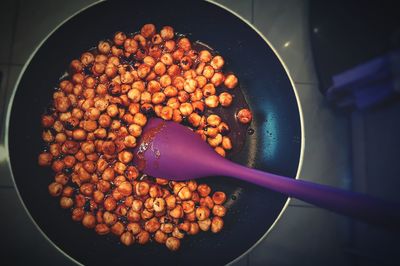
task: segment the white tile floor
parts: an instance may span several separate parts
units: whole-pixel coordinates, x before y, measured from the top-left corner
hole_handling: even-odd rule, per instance
[[[342,180],[336,177],[347,175],[349,170],[347,145],[348,135],[348,127],[346,119],[332,112],[327,106],[318,90],[312,62],[312,57],[308,42],[307,17],[307,1],[303,0],[274,1],[252,0],[220,0],[219,2],[229,7],[257,26],[272,43],[287,66],[296,84],[304,112],[306,131],[305,159],[301,177],[310,180],[331,185],[342,186]],[[344,250],[347,242],[347,219],[313,207],[298,201],[293,201],[290,206],[269,236],[265,239],[250,253],[234,265],[351,265]],[[31,52],[44,36],[60,22],[80,8],[89,4],[92,0],[81,1],[77,0],[63,1],[39,0],[34,2],[22,0],[18,1],[19,9],[14,11],[14,0],[3,0],[0,6],[1,26],[1,36],[12,36],[0,44],[0,65],[4,57],[5,64],[2,68],[8,75],[8,88],[12,88],[20,69]],[[58,265],[71,265],[71,263],[46,244],[43,237],[34,231],[19,203],[15,203],[16,199],[14,189],[3,187],[0,191],[0,202],[11,202],[11,205],[0,204],[0,212],[11,218],[12,223],[8,223],[7,227],[0,227],[0,235],[7,235],[14,254],[24,250],[35,249],[38,253],[31,259],[38,264],[48,264],[49,260]],[[0,187],[11,185],[8,177],[0,176]],[[344,140],[344,145],[336,145],[336,139]],[[11,237],[9,232],[19,231]],[[9,12],[2,7],[7,5],[7,10],[13,10]]]
[[[284,1],[274,0],[254,0],[253,7],[254,12],[253,17],[253,24],[264,33],[264,34],[272,43],[284,60],[295,82],[302,83],[317,83],[310,49],[309,45],[308,30],[308,1],[304,0],[288,0]]]
[[[9,64],[11,59],[10,52],[14,32],[14,28],[16,19],[16,14],[18,3],[18,1],[13,1],[7,0],[2,2],[1,6],[0,27],[1,39],[0,60],[0,64]]]

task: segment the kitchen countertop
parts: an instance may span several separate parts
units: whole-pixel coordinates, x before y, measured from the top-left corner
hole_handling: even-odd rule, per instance
[[[351,155],[351,126],[349,116],[332,110],[318,90],[318,83],[315,73],[309,41],[308,14],[308,0],[290,0],[286,1],[272,0],[267,1],[259,0],[219,0],[218,2],[235,11],[259,29],[273,45],[287,66],[295,84],[300,100],[304,117],[305,141],[304,159],[299,178],[338,187],[349,188],[352,176]],[[354,246],[353,224],[349,219],[312,206],[297,200],[292,200],[276,226],[263,241],[239,261],[232,265],[238,265],[355,265],[354,253],[360,252]],[[3,39],[0,45],[0,71],[4,74],[0,93],[1,131],[1,140],[4,140],[4,111],[17,78],[25,62],[30,54],[39,43],[53,28],[70,15],[95,1],[89,0],[52,1],[48,0],[26,1],[3,0],[0,5],[0,32]],[[21,265],[28,261],[41,265],[74,265],[71,261],[63,256],[57,249],[47,242],[30,221],[18,198],[9,173],[5,165],[7,155],[2,143],[0,149],[0,211],[2,218],[0,224],[2,258],[12,259],[17,264]]]

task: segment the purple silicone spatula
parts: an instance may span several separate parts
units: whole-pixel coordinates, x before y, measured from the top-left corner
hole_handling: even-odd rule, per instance
[[[350,192],[327,186],[301,180],[297,180],[245,167],[232,162],[219,155],[196,134],[186,127],[174,122],[169,122],[156,118],[151,118],[145,127],[140,141],[135,149],[134,161],[140,170],[149,175],[156,177],[161,177],[176,181],[192,179],[210,176],[229,176],[250,182],[270,189],[332,211],[372,223],[394,228],[400,229],[400,204],[385,201],[365,195]]]

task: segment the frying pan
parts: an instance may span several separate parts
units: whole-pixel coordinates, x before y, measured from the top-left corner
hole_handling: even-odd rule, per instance
[[[51,33],[30,58],[21,75],[7,114],[8,129],[7,142],[13,176],[20,198],[34,222],[47,239],[73,261],[87,265],[116,265],[126,263],[141,265],[215,265],[227,264],[241,257],[259,242],[271,230],[288,203],[287,196],[244,182],[225,177],[210,178],[204,181],[214,189],[223,190],[229,195],[229,211],[225,219],[225,227],[219,234],[203,233],[183,239],[181,249],[174,253],[162,246],[154,243],[143,246],[135,245],[128,247],[121,245],[114,236],[99,236],[92,230],[85,229],[82,225],[71,220],[69,211],[61,209],[57,200],[48,195],[47,186],[52,180],[51,170],[37,166],[37,157],[42,148],[40,118],[51,99],[52,91],[71,60],[81,54],[84,50],[97,44],[99,40],[112,36],[116,31],[133,32],[146,23],[154,23],[158,28],[164,25],[171,25],[179,33],[187,34],[191,40],[200,40],[214,48],[225,58],[227,70],[236,73],[240,81],[240,86],[255,117],[251,125],[255,134],[248,135],[243,148],[230,159],[244,165],[290,177],[296,178],[301,163],[302,147],[302,126],[300,109],[293,84],[283,64],[271,46],[262,35],[238,16],[216,4],[197,1],[120,1],[100,2],[76,14]]]

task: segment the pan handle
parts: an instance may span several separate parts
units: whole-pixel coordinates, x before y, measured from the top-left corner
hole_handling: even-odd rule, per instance
[[[343,190],[328,186],[302,180],[298,180],[277,175],[245,167],[226,160],[222,166],[218,171],[220,175],[226,175],[234,177],[259,185],[312,204],[322,208],[326,209],[373,224],[397,230],[400,230],[400,204],[383,200],[366,195]]]

